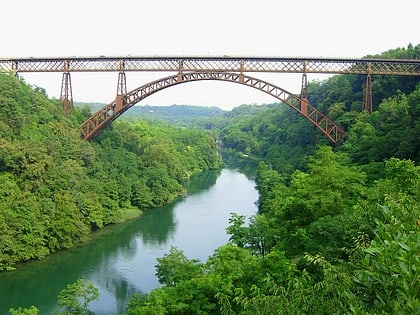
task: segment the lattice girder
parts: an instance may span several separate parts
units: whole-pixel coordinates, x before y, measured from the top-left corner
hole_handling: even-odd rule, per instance
[[[18,58],[0,59],[0,72],[61,72],[67,62],[69,72],[101,72],[120,71],[122,62],[124,66],[124,71],[166,71],[171,72],[175,71],[190,72],[261,72],[284,73],[314,73],[337,74],[367,74],[369,67],[371,75],[401,75],[420,76],[420,60],[378,59],[319,58],[287,57],[231,57],[227,56],[219,57],[189,57],[185,56],[167,57],[146,57],[122,56],[118,57],[81,57],[39,58]]]

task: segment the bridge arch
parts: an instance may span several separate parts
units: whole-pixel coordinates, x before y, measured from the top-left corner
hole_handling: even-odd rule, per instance
[[[341,140],[346,137],[344,130],[332,120],[312,106],[309,103],[306,97],[297,96],[277,86],[265,81],[241,73],[219,72],[218,71],[210,72],[194,72],[180,73],[159,79],[141,86],[123,95],[118,95],[113,102],[108,104],[88,118],[81,126],[82,134],[84,140],[90,140],[94,138],[127,110],[140,101],[153,94],[166,88],[183,83],[206,80],[216,80],[237,83],[251,87],[271,95],[295,110],[317,127],[332,143],[336,144]]]

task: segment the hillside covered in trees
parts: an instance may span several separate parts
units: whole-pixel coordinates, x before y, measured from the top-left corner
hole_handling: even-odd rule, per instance
[[[183,126],[191,128],[196,126],[196,121],[200,121],[204,119],[210,119],[217,116],[223,115],[226,111],[223,110],[217,107],[211,107],[187,105],[156,106],[147,105],[136,105],[131,107],[129,111],[125,112],[121,118],[124,120],[134,121],[139,119],[143,119],[149,121],[163,121],[172,125]],[[93,113],[105,106],[105,104],[99,103],[76,103],[75,106],[82,108],[87,105]]]
[[[248,218],[232,213],[227,229],[231,242],[217,249],[205,263],[186,257],[181,249],[174,248],[157,262],[156,274],[163,287],[154,290],[148,295],[134,296],[126,314],[396,314],[416,314],[420,312],[420,167],[420,78],[374,77],[373,82],[374,106],[372,115],[361,111],[364,78],[357,76],[335,76],[325,81],[309,83],[309,101],[342,125],[348,133],[347,141],[334,148],[312,125],[291,109],[279,104],[261,106],[242,106],[206,123],[216,129],[225,149],[241,157],[260,161],[257,178],[257,187],[260,194],[258,215]],[[393,58],[419,58],[420,46],[391,50],[379,56]]]
[[[146,294],[133,295],[125,314],[409,314],[420,313],[420,88],[420,77],[373,77],[373,114],[361,112],[364,77],[337,75],[325,81],[309,83],[309,102],[342,125],[347,133],[347,140],[334,148],[311,123],[283,104],[244,105],[215,117],[199,119],[194,130],[141,121],[116,123],[93,143],[80,142],[75,127],[87,113],[83,109],[70,119],[63,116],[56,106],[39,93],[8,76],[2,76],[0,100],[2,104],[0,123],[1,215],[8,220],[2,220],[0,258],[4,269],[12,267],[16,261],[36,258],[84,239],[89,231],[119,220],[133,209],[158,206],[173,199],[190,176],[202,170],[219,167],[212,134],[216,135],[227,152],[259,163],[256,181],[260,196],[258,213],[249,219],[232,212],[226,229],[230,237],[229,243],[219,248],[204,262],[186,256],[181,248],[173,248],[156,262],[156,274],[162,286]],[[88,314],[88,309],[80,302],[95,299],[95,291],[89,283],[78,282],[64,290],[58,298],[61,313]],[[420,45],[404,48],[391,50],[374,57],[406,59],[419,59]],[[15,314],[36,314],[36,307],[29,310],[15,310]],[[85,230],[74,230],[75,223],[83,225]],[[46,219],[52,216],[57,219],[53,224]],[[41,223],[34,226],[27,224],[34,220]],[[31,248],[30,254],[22,257]]]
[[[106,225],[122,221],[139,215],[142,211],[168,204],[182,193],[183,187],[192,176],[203,171],[220,167],[220,159],[217,153],[215,139],[206,132],[172,127],[162,124],[149,124],[143,121],[134,123],[118,122],[101,135],[95,142],[82,142],[79,126],[89,113],[86,109],[78,110],[70,117],[65,116],[57,103],[46,98],[40,89],[34,89],[10,75],[1,74],[0,80],[0,270],[13,270],[17,263],[33,259],[40,259],[53,252],[70,247],[89,238],[90,233]]]

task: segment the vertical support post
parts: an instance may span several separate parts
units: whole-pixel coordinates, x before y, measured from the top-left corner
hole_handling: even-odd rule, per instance
[[[69,70],[69,65],[67,60],[64,60],[64,65],[62,81],[60,97],[59,101],[65,113],[67,113],[72,112],[74,108],[73,105],[72,87],[71,82],[71,78]]]
[[[14,73],[16,79],[19,79],[18,68],[18,63],[17,61],[13,61],[12,64],[12,70]]]
[[[301,113],[305,116],[307,116],[307,112],[309,101],[308,102],[307,83],[307,72],[306,74],[307,68],[307,63],[308,62],[304,61],[303,68],[302,82],[301,86],[300,103],[300,109]]]
[[[117,96],[119,96],[127,94],[126,75],[124,70],[125,66],[125,64],[124,60],[120,60],[118,80],[117,89]]]
[[[127,94],[126,75],[124,69],[125,71],[125,62],[124,60],[120,60],[119,65],[119,71],[117,87],[117,93],[115,101],[115,106],[113,109],[114,112],[117,112],[121,110],[123,106],[123,97]]]
[[[178,82],[184,81],[183,80],[182,74],[183,70],[183,60],[179,60],[178,63],[178,76],[177,78]]]
[[[244,83],[244,60],[242,60],[244,59],[240,60],[240,74],[239,81],[240,83]]]
[[[372,87],[371,74],[371,65],[369,62],[367,65],[368,69],[367,70],[367,77],[366,77],[364,93],[363,106],[362,111],[366,111],[370,114],[372,113],[373,107]]]

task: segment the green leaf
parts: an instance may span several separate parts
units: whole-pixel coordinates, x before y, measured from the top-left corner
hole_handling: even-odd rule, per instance
[[[370,247],[364,250],[364,251],[372,255],[380,254],[383,251],[379,248],[374,247]]]
[[[403,261],[400,261],[399,264],[400,267],[404,273],[408,273],[408,269],[406,265]]]
[[[407,251],[410,251],[410,247],[404,243],[401,242],[397,242],[400,247]]]

